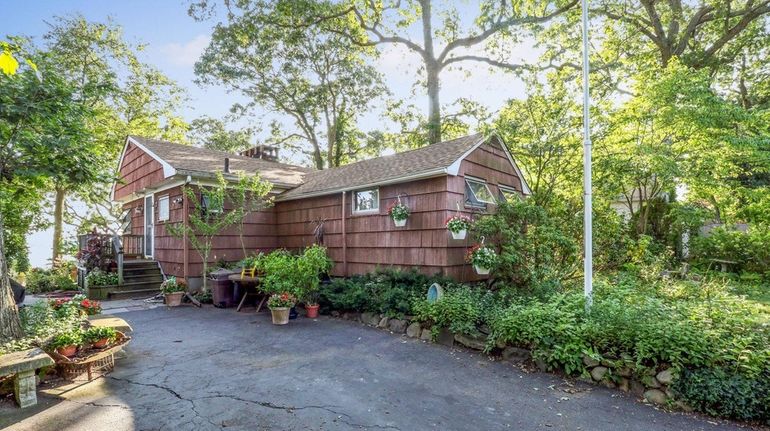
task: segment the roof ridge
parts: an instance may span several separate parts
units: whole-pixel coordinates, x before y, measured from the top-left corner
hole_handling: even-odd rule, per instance
[[[259,161],[293,168],[304,169],[312,171],[316,169],[307,167],[281,162],[255,158],[225,151],[192,145],[183,144],[162,139],[152,138],[135,135],[127,135],[131,138],[149,141],[154,141],[162,144],[186,148],[192,148],[199,150],[221,155],[224,157],[233,158],[250,161]]]
[[[448,140],[439,142],[434,144],[428,144],[421,147],[408,150],[387,155],[382,155],[375,157],[361,160],[335,167],[322,170],[315,170],[318,172],[327,172],[360,164],[365,162],[369,162],[388,157],[407,155],[417,151],[421,151],[436,145],[447,144],[452,143],[461,139],[468,139],[478,135],[483,138],[483,132],[477,132],[477,133],[466,135]]]

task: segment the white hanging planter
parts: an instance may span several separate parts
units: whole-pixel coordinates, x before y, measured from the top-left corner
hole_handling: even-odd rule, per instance
[[[464,229],[457,232],[451,231],[450,229],[453,239],[458,240],[462,240],[466,238],[467,229]]]
[[[396,227],[403,227],[406,225],[407,219],[400,219],[402,220],[393,219],[394,223]]]
[[[490,268],[484,268],[477,266],[479,265],[474,265],[474,268],[477,274],[480,275],[488,275],[490,272]]]

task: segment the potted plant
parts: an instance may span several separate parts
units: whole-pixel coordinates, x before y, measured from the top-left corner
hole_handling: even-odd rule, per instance
[[[388,212],[393,220],[396,227],[401,227],[405,226],[405,225],[410,213],[409,208],[405,205],[401,203],[400,199],[390,207]]]
[[[476,272],[480,275],[487,275],[494,266],[497,260],[497,256],[494,250],[484,245],[476,245],[470,249],[466,257],[467,261],[473,265]]]
[[[89,316],[93,315],[97,315],[101,313],[102,309],[100,302],[86,298],[81,300],[79,304],[83,311]]]
[[[289,314],[291,307],[293,307],[296,302],[296,297],[290,293],[284,292],[283,293],[271,295],[268,301],[268,307],[271,311],[272,317],[272,323],[275,325],[284,325],[289,323]]]
[[[85,341],[91,344],[92,347],[102,349],[117,338],[117,333],[114,328],[106,327],[92,327],[85,331],[84,337]]]
[[[177,281],[176,277],[171,276],[161,284],[161,292],[164,294],[166,305],[170,307],[175,307],[181,305],[181,302],[186,290],[187,285],[183,282]]]
[[[302,255],[298,257],[297,262],[296,269],[301,296],[304,302],[307,313],[306,317],[311,318],[317,318],[319,309],[318,298],[318,293],[322,274],[328,273],[332,266],[332,261],[328,258],[326,248],[319,245],[313,245],[305,249]]]
[[[49,348],[54,349],[59,354],[69,358],[77,354],[78,346],[82,344],[83,340],[82,332],[78,329],[58,334],[53,338],[49,344]]]
[[[447,229],[451,232],[453,239],[461,240],[466,238],[467,231],[471,225],[471,221],[468,217],[460,215],[455,215],[446,220],[446,225]]]

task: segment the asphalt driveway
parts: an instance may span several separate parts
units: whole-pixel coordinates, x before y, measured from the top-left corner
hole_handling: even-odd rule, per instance
[[[15,430],[206,430],[223,429],[246,430],[538,430],[717,430],[738,429],[735,424],[715,421],[701,416],[660,411],[619,392],[584,384],[567,382],[555,376],[539,373],[527,374],[506,363],[495,362],[477,353],[407,339],[357,323],[323,318],[315,320],[300,318],[283,327],[272,326],[268,313],[240,313],[208,307],[201,309],[183,307],[174,309],[159,308],[120,314],[134,326],[134,338],[113,373],[89,383],[47,389],[39,396],[40,404],[27,410],[0,408],[0,426]]]

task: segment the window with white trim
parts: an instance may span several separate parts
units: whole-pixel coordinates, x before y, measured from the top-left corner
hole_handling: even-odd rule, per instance
[[[484,180],[469,177],[465,177],[465,203],[467,206],[482,207],[486,207],[487,204],[492,204],[496,203],[492,193]]]
[[[369,189],[367,190],[361,190],[353,192],[353,212],[358,213],[377,212],[379,209],[379,189]]]
[[[500,201],[510,202],[514,202],[520,199],[520,195],[514,188],[507,186],[502,185],[498,185],[499,197]]]
[[[167,195],[158,198],[157,204],[158,212],[158,221],[165,221],[169,220],[169,196]]]

